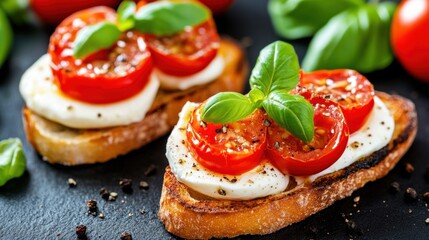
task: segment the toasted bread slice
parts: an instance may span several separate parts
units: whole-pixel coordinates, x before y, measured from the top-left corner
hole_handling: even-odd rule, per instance
[[[124,126],[100,129],[73,129],[51,121],[35,113],[25,106],[23,110],[23,119],[25,130],[28,140],[47,162],[68,165],[86,164],[104,162],[138,148],[169,132],[178,120],[178,114],[186,101],[200,102],[221,91],[233,91],[238,92],[242,91],[248,74],[248,66],[243,49],[237,43],[230,39],[222,39],[221,46],[219,52],[225,61],[225,69],[218,79],[205,85],[198,86],[182,91],[175,91],[159,90],[152,106],[143,121]]]
[[[404,98],[380,92],[376,94],[384,102],[393,115],[395,122],[395,128],[392,140],[383,148],[341,170],[319,177],[313,182],[305,183],[287,190],[279,194],[253,200],[239,201],[211,199],[196,193],[177,180],[168,166],[166,170],[160,203],[159,218],[165,225],[166,230],[180,237],[194,239],[206,239],[214,237],[222,238],[248,234],[269,234],[293,223],[298,222],[319,211],[331,205],[337,200],[350,196],[355,190],[362,187],[368,182],[381,178],[389,172],[406,152],[414,140],[417,129],[417,117],[413,103]]]

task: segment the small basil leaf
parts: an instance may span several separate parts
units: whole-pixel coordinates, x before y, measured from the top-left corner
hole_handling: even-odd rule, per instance
[[[239,93],[233,92],[223,92],[215,95],[209,98],[203,108],[201,117],[203,121],[216,123],[223,124],[237,121],[243,119],[252,113],[256,109],[252,103],[249,98]]]
[[[134,18],[135,8],[136,10],[136,5],[134,2],[130,1],[123,1],[118,8],[117,12],[118,16],[118,28],[122,31],[126,31],[134,27],[135,22]]]
[[[111,22],[106,21],[97,24],[88,26],[81,29],[77,34],[76,38],[74,42],[73,55],[76,58],[81,58],[104,48],[110,47],[119,39],[121,32],[116,25]]]
[[[289,39],[294,39],[312,36],[334,16],[339,13],[347,9],[359,6],[365,4],[364,0],[330,0],[326,1],[314,0],[270,0],[268,3],[268,10],[274,27],[277,33],[282,36]]]
[[[250,85],[252,89],[257,88],[262,91],[266,97],[271,91],[282,90],[287,91],[293,89],[299,81],[299,75],[300,68],[297,56],[294,49],[290,44],[280,41],[276,41],[262,49],[260,53],[254,68],[253,69],[250,78]]]
[[[17,138],[5,139],[7,140],[0,141],[0,186],[2,186],[9,180],[13,178],[20,177],[24,172],[26,168],[26,159],[23,152],[22,147],[21,141]]]
[[[289,131],[293,135],[301,140],[306,142],[310,142],[313,138],[314,134],[314,109],[312,105],[301,96],[289,94],[281,91],[276,91],[271,93],[263,102],[263,106],[266,111],[271,118],[281,127]]]
[[[159,36],[171,35],[184,30],[188,26],[194,26],[207,20],[211,15],[208,9],[200,4],[189,2],[176,2],[161,1],[157,2],[153,2],[138,10],[135,16],[135,26],[140,32],[153,34]]]
[[[263,92],[257,88],[253,88],[248,94],[249,97],[252,103],[254,104],[255,108],[260,108],[263,100],[265,97]]]
[[[316,34],[310,44],[306,55],[303,60],[303,68],[307,71],[312,71],[318,69],[329,69],[348,68],[355,69],[361,72],[369,72],[387,67],[393,60],[393,54],[390,45],[390,26],[396,4],[391,2],[384,2],[377,5],[371,4],[365,5],[361,7],[344,11],[333,18]]]

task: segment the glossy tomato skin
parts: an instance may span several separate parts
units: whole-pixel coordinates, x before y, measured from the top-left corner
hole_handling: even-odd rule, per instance
[[[366,77],[353,70],[343,69],[337,70],[321,70],[312,72],[304,73],[301,76],[299,87],[296,91],[308,98],[314,95],[333,100],[339,104],[343,112],[351,134],[353,133],[361,128],[365,122],[374,105],[374,96],[375,94],[373,86]]]
[[[122,34],[118,42],[109,49],[101,50],[82,59],[75,59],[72,55],[73,42],[78,31],[85,26],[97,23],[106,20],[116,22],[116,14],[113,9],[106,7],[95,7],[80,11],[66,18],[56,29],[51,37],[48,51],[51,57],[51,67],[55,81],[59,88],[66,96],[89,103],[102,104],[116,102],[130,97],[141,91],[147,83],[153,66],[149,51],[146,47],[143,34],[129,31]]]
[[[207,6],[213,13],[214,14],[220,14],[228,10],[234,1],[235,0],[198,0]]]
[[[287,130],[280,128],[277,124],[273,123],[268,130],[268,140],[266,154],[272,163],[283,173],[298,176],[305,176],[317,173],[327,168],[337,161],[343,153],[347,145],[349,134],[348,128],[341,110],[337,103],[325,99],[320,97],[313,97],[310,101],[315,108],[315,114],[314,118],[315,128],[315,134],[313,140],[308,144],[291,135]]]
[[[429,36],[428,32],[429,26],[429,0],[403,0],[399,5],[392,21],[391,32],[391,41],[394,52],[397,58],[408,72],[415,77],[426,82],[429,82],[429,69],[428,65],[429,59]]]
[[[187,28],[183,31],[172,36],[158,37],[150,34],[146,35],[146,40],[153,57],[154,62],[156,67],[166,74],[177,76],[187,76],[198,72],[204,69],[215,57],[220,46],[220,38],[217,32],[213,19],[209,19],[209,20],[199,25]]]
[[[45,23],[49,25],[55,26],[68,16],[72,14],[77,11],[92,7],[99,6],[107,6],[115,8],[120,4],[121,0],[59,0],[30,0],[30,5],[32,9],[40,20]]]
[[[201,106],[193,111],[190,121],[187,127],[188,148],[195,158],[200,164],[208,169],[217,173],[224,174],[238,175],[250,170],[257,166],[262,159],[266,145],[266,135],[267,127],[264,126],[265,114],[262,110],[258,110],[245,119],[233,123],[223,124],[204,123],[201,119]]]

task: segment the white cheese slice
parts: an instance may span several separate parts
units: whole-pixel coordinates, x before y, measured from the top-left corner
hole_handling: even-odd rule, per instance
[[[202,70],[194,74],[188,76],[184,76],[180,77],[167,74],[156,68],[155,67],[154,72],[157,76],[161,83],[161,87],[165,89],[178,90],[184,90],[194,86],[205,84],[209,82],[213,81],[219,77],[222,73],[225,67],[225,63],[223,58],[220,54],[216,54],[218,55]]]
[[[152,74],[148,83],[142,91],[130,98],[118,102],[106,104],[92,104],[72,99],[64,95],[54,83],[51,70],[49,66],[51,60],[49,55],[45,54],[28,69],[23,75],[19,86],[20,92],[25,101],[28,108],[46,118],[72,128],[102,128],[123,125],[127,125],[142,120],[151,106],[159,88],[159,82],[155,75]]]

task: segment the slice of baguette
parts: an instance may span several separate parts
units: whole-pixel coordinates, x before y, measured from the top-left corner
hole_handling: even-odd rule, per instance
[[[395,165],[406,152],[414,140],[417,129],[417,117],[413,103],[406,99],[398,96],[377,92],[377,96],[384,102],[394,117],[395,127],[393,138],[387,146],[343,169],[327,175],[320,177],[313,182],[308,182],[278,194],[267,197],[252,200],[240,201],[218,200],[209,198],[196,193],[177,181],[169,166],[166,170],[160,203],[159,218],[164,224],[167,231],[184,238],[195,239],[200,239],[232,237],[249,234],[266,234],[274,232],[291,224],[300,221],[332,204],[337,200],[350,196],[355,190],[364,186],[367,182],[374,181],[386,175]]]
[[[49,120],[33,112],[25,106],[23,110],[23,120],[27,139],[47,162],[68,165],[74,165],[104,162],[138,148],[169,132],[178,120],[178,114],[186,101],[200,102],[221,91],[229,91],[242,92],[248,72],[248,64],[243,49],[231,39],[223,38],[219,52],[225,61],[225,69],[218,79],[205,85],[198,86],[182,91],[175,91],[159,90],[152,106],[142,121],[128,125],[110,128],[81,130],[67,127]]]

